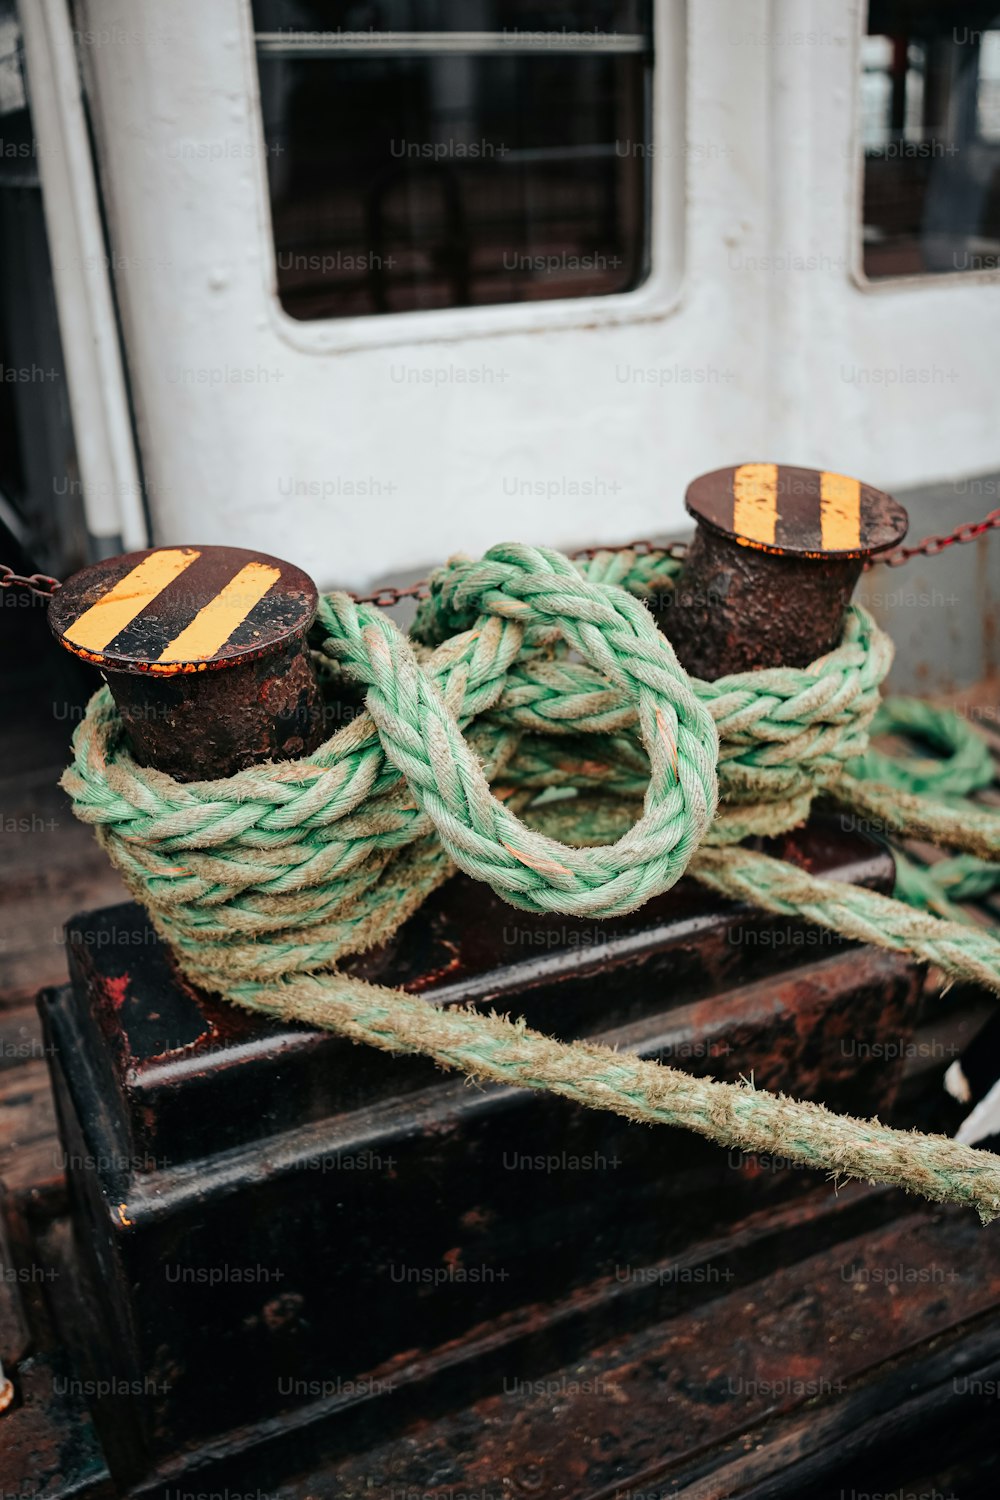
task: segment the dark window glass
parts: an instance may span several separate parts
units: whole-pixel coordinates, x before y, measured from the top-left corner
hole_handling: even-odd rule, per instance
[[[279,295],[283,308],[296,319],[312,319],[619,293],[636,287],[647,273],[650,142],[651,0],[593,0],[547,5],[515,0],[379,0],[368,3],[322,3],[318,0],[253,0]]]
[[[863,50],[862,101],[862,137],[864,153],[863,247],[865,273],[871,278],[1000,269],[1000,6],[996,1],[957,4],[957,0],[872,0]]]

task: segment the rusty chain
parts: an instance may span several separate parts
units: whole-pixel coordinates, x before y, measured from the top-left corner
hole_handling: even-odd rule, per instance
[[[993,529],[1000,529],[1000,509],[995,509],[980,521],[963,523],[951,533],[943,535],[930,535],[911,547],[901,546],[886,554],[872,560],[873,564],[880,564],[891,567],[899,566],[918,556],[935,556],[952,545],[969,543]]]
[[[61,582],[56,578],[40,573],[21,575],[7,565],[0,564],[0,589],[24,588],[38,597],[49,599],[62,587]]]
[[[936,556],[951,546],[969,543],[994,529],[1000,529],[1000,509],[995,509],[978,522],[964,522],[949,534],[928,536],[912,546],[901,546],[866,562],[866,569],[876,566],[898,567],[920,556]],[[24,588],[37,597],[48,600],[63,586],[57,578],[41,573],[22,575],[6,565],[0,563],[0,589]],[[368,596],[349,595],[358,603],[372,604],[381,608],[392,608],[405,599],[421,600],[428,597],[428,580],[424,579],[413,584],[401,587],[387,586]],[[683,542],[659,544],[646,538],[626,543],[578,549],[570,555],[576,558],[591,558],[599,552],[648,551],[662,550],[675,559],[683,559],[688,545]]]
[[[681,542],[658,544],[648,540],[639,540],[620,544],[590,547],[576,550],[568,555],[574,558],[591,558],[600,552],[618,552],[627,551],[648,552],[654,550],[661,550],[678,559],[683,557],[687,549],[687,544]],[[428,598],[428,580],[424,579],[405,587],[386,587],[369,596],[360,597],[353,594],[349,595],[357,603],[372,604],[382,608],[391,607],[408,598],[422,600]]]

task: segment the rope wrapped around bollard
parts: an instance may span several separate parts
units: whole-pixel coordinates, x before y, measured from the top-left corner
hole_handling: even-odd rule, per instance
[[[1000,1160],[945,1138],[898,1131],[738,1084],[722,1084],[588,1043],[561,1043],[501,1017],[448,1008],[337,973],[336,960],[384,941],[457,866],[524,910],[600,918],[633,910],[689,872],[712,888],[935,963],[948,973],[1000,990],[1000,944],[988,934],[856,887],[819,879],[738,845],[751,835],[778,834],[802,822],[818,792],[849,806],[862,786],[867,806],[886,804],[900,833],[937,830],[940,841],[987,864],[1000,858],[1000,818],[968,806],[945,805],[869,780],[864,757],[892,646],[863,609],[850,608],[841,645],[806,668],[771,668],[704,682],[687,676],[642,601],[670,588],[678,565],[665,553],[605,553],[576,564],[552,550],[504,544],[478,562],[456,559],[437,572],[409,639],[379,610],[335,593],[322,600],[312,641],[329,677],[364,688],[366,709],[306,758],[252,767],[224,780],[182,783],[133,761],[107,689],[96,694],[74,739],[74,762],[62,782],[192,982],[247,1008],[323,1026],[391,1052],[421,1052],[474,1076],[552,1092],[635,1119],[686,1126],[718,1142],[976,1207],[985,1221],[1000,1213]]]

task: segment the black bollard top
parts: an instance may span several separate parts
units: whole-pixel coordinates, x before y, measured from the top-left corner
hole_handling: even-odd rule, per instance
[[[846,476],[825,471],[766,463],[752,463],[718,470],[699,476],[687,487],[686,508],[696,521],[746,546],[781,556],[854,559],[869,557],[899,544],[907,532],[908,518],[905,510],[890,495]]]
[[[316,584],[299,568],[268,555],[229,546],[158,547],[105,560],[74,575],[54,597],[48,614],[55,637],[70,651],[109,672],[151,674],[164,677],[236,666],[271,654],[304,635],[315,615],[318,599]]]

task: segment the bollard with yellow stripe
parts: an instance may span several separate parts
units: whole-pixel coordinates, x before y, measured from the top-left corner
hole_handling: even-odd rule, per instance
[[[108,559],[73,576],[55,596],[49,610],[50,625],[63,647],[100,668],[117,702],[137,759],[183,780],[218,778],[265,760],[295,758],[316,747],[323,735],[321,698],[304,645],[318,602],[317,588],[303,571],[280,559],[239,548],[215,546],[161,547]]]
[[[845,609],[867,559],[902,542],[909,522],[904,508],[888,494],[840,473],[767,463],[748,463],[699,476],[687,487],[686,506],[698,525],[675,591],[659,620],[684,666],[696,675],[711,680],[735,672],[782,665],[805,666],[834,647],[840,639]]]

